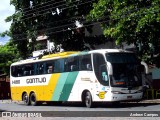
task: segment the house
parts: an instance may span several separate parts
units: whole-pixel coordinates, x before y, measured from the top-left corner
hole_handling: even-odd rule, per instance
[[[32,52],[34,58],[35,57],[36,57],[44,53],[44,52],[48,52],[52,50],[51,49],[54,47],[54,43],[49,41],[47,36],[43,35],[39,36],[38,36],[36,40],[35,51]]]

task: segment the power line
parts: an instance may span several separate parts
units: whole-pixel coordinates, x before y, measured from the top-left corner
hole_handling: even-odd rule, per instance
[[[82,27],[86,27],[94,25],[103,23],[108,21],[109,20],[104,20],[106,21],[96,22],[86,25],[85,25]],[[58,32],[64,32],[69,30],[67,29],[63,30],[57,31],[56,32],[52,32],[48,33],[50,36],[50,34],[54,34]],[[76,30],[78,28],[70,28],[70,30]]]
[[[34,6],[32,7],[40,7],[38,6],[42,7],[41,6],[51,2],[57,1],[55,0],[50,0],[50,1],[40,4]],[[26,10],[29,9],[30,11],[30,8],[33,6],[25,8],[22,10]],[[64,0],[62,0],[62,1],[63,1]],[[59,2],[60,2],[60,1],[59,0]]]
[[[27,17],[23,19],[23,18],[20,20],[25,20],[39,16],[51,13],[52,12],[47,11],[51,9],[51,8],[54,9],[52,8],[57,8],[60,7],[58,6],[54,7],[48,8],[37,12],[40,12],[44,11],[42,12],[46,11],[46,13],[38,14],[33,16],[33,14],[34,13],[32,13],[26,16],[32,15],[31,17]],[[67,7],[62,8],[61,10],[64,10],[69,8],[73,8],[73,7],[85,4],[90,3],[96,0],[91,0],[89,1],[80,3],[76,5],[74,5]],[[64,4],[60,5],[60,6],[64,6],[66,4]]]
[[[62,28],[67,27],[69,28],[71,26],[75,26],[75,23],[69,23],[71,24],[67,24],[59,26],[47,28],[48,29],[36,30],[39,32],[43,30],[45,31],[50,30]],[[18,36],[27,35],[25,34],[17,34],[15,35],[12,36]],[[86,22],[85,20],[81,22],[84,24],[89,22]],[[107,18],[109,17],[103,17],[103,19]],[[92,20],[92,22],[93,22],[93,21]]]
[[[56,3],[49,4],[36,8],[36,6],[33,6],[34,9],[30,9],[30,10],[23,12],[26,13],[27,13],[31,11],[32,13],[32,11],[41,9],[45,7],[54,5],[59,3],[66,2],[64,1],[60,1],[58,2],[54,2]],[[52,2],[54,1],[49,1]]]
[[[71,24],[68,24],[60,26],[53,27],[45,29],[41,29],[44,30],[49,30],[57,28],[65,27],[71,25],[75,24],[73,23],[69,23]],[[64,20],[49,22],[52,23],[56,23],[66,21],[74,18],[78,18],[76,17],[71,17],[73,18],[65,19]],[[136,8],[136,9],[130,11],[128,11],[126,15],[131,12],[134,12],[136,10],[136,11],[140,10]],[[16,36],[21,36],[23,34],[15,34],[17,35],[13,35]],[[109,18],[107,17],[103,17],[102,19]],[[82,18],[82,16],[77,17],[80,18]],[[149,8],[151,6],[146,7]],[[84,20],[86,19],[84,18],[83,18]],[[86,21],[81,21],[84,22]],[[40,29],[39,31],[41,31]],[[142,12],[142,14],[143,14],[143,13]],[[93,22],[93,21],[92,20],[92,22]],[[47,25],[48,25],[48,24],[47,23]]]
[[[66,24],[61,26],[53,27],[46,29],[42,29],[46,31],[48,30],[52,30],[58,28],[56,29],[64,27],[69,27],[70,25],[74,25],[74,23],[69,23],[71,24]],[[27,35],[25,34],[20,34],[19,36],[23,35]],[[40,29],[39,31],[41,31]]]
[[[57,29],[61,28],[68,27],[75,25],[74,23],[69,23],[71,24],[66,24],[61,26],[51,27],[46,29],[42,29],[46,31],[51,30]],[[25,34],[17,34],[15,35],[12,36],[18,36],[27,35]],[[38,32],[42,31],[43,30],[38,30]]]
[[[52,9],[55,8],[57,8],[61,6],[64,6],[66,4],[64,4],[54,7],[49,8],[39,11],[38,12],[38,13],[43,12],[45,12],[46,10],[46,13],[39,14],[34,16],[33,17],[36,17],[42,15],[48,14],[47,11]],[[80,5],[81,5],[95,1],[93,0],[85,2],[75,5],[74,5],[60,9],[63,10],[74,7]],[[33,13],[32,13],[30,14],[29,14],[26,16],[33,15]],[[32,18],[32,17],[27,17],[29,18],[25,18],[25,19]],[[77,2],[76,0],[74,3]],[[49,13],[50,13],[50,12],[49,11]],[[22,18],[22,20],[23,20],[23,19]]]
[[[86,19],[82,16],[76,16],[74,17],[61,20],[59,20],[47,23],[46,25],[48,25],[52,23],[56,23],[63,22],[65,21],[74,19],[74,18],[78,19],[83,17],[83,19]],[[16,36],[21,36],[23,34],[15,34],[17,35],[13,35]],[[53,29],[53,27],[49,28],[47,29]],[[104,16],[103,20],[105,18]],[[59,26],[55,27],[58,28],[58,27]],[[39,26],[41,25],[36,25]],[[40,22],[39,24],[41,24]],[[136,8],[136,10],[137,10],[137,9]],[[66,25],[65,24],[65,26],[66,26]],[[60,27],[61,27],[61,26],[60,25]],[[45,30],[46,30],[46,29],[45,28]]]
[[[107,20],[99,22],[97,22],[92,23],[92,24],[85,25],[82,27],[88,27],[89,26],[98,24],[103,23],[109,21]],[[51,32],[47,33],[48,35],[57,33],[62,32],[68,31],[68,29],[62,29],[64,30],[54,31],[56,32]],[[26,38],[20,38],[22,39],[13,40],[16,41],[20,41],[28,39]],[[76,30],[78,28],[70,28],[70,30]]]
[[[91,24],[85,25],[83,26],[85,27],[90,26],[95,24],[99,24],[105,22],[109,21],[108,22],[110,21],[117,20],[127,17],[125,16],[129,14],[128,13],[131,14],[129,13],[133,11],[134,12],[133,10],[131,11],[127,11],[127,13],[122,16],[123,17],[115,19],[109,20],[107,20],[99,22],[95,22]],[[66,26],[66,27],[70,25],[73,25],[74,23],[70,24],[67,24],[62,26],[52,27],[48,29],[51,29],[60,28]],[[63,30],[65,29],[57,31],[48,33],[49,36],[51,33],[53,33],[54,34],[60,32],[64,32],[68,30],[68,29]],[[77,28],[75,28],[70,28],[70,30],[73,30]],[[16,41],[23,40],[21,39],[17,39],[19,40],[14,40]],[[143,14],[147,12],[142,12],[144,13],[140,13]],[[139,10],[135,9],[134,10],[138,11]],[[28,38],[24,38],[22,39],[26,39]],[[103,19],[106,18],[105,16]],[[158,12],[158,11],[157,10],[157,12]],[[87,23],[87,22],[86,21],[86,23]]]
[[[74,19],[76,20],[77,19],[83,18],[81,19],[85,20],[84,16],[73,16],[75,17],[68,18],[61,20],[59,20],[47,23],[46,25],[49,25],[53,23],[57,23],[66,21]],[[36,24],[36,27],[41,26],[41,24],[40,22],[37,26]],[[23,34],[15,34],[19,36]],[[52,26],[51,28],[53,28]],[[58,26],[57,25],[57,27],[58,27]],[[13,34],[13,36],[14,36],[14,35]]]

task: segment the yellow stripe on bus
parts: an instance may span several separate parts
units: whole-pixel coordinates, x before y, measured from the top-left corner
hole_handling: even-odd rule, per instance
[[[22,100],[22,94],[23,92],[27,92],[28,96],[30,93],[31,92],[33,92],[31,91],[35,92],[37,100],[42,101],[50,101],[52,98],[53,93],[55,89],[57,83],[60,76],[60,73],[55,74],[51,75],[51,77],[49,81],[48,85],[38,86],[25,86],[15,87],[11,87],[11,91],[12,99],[15,100]]]
[[[77,51],[71,51],[67,52],[64,52],[52,54],[46,55],[41,58],[43,59],[49,58],[60,57],[66,57],[70,55],[80,53]]]

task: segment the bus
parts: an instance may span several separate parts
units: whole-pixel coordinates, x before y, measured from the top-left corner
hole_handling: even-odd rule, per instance
[[[143,92],[142,84],[141,69],[141,63],[134,53],[127,51],[119,49],[98,49],[100,50],[82,51],[83,52],[75,51],[71,51],[52,54],[43,56],[42,58],[36,59],[23,60],[12,64],[10,68],[10,76],[11,96],[12,100],[24,101],[25,104],[34,106],[41,102],[55,102],[53,101],[62,102],[83,102],[87,108],[93,107],[95,102],[113,102],[126,101],[141,100]],[[147,66],[143,62],[144,67],[147,72]]]

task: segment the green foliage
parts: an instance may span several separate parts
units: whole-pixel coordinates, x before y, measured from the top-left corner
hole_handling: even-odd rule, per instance
[[[86,37],[85,38],[84,29],[85,28],[89,30],[92,26],[83,27],[78,29],[76,28],[75,24],[76,20],[80,21],[84,26],[88,24],[85,19],[85,17],[90,11],[93,7],[92,8],[93,1],[98,1],[96,0],[92,0],[88,1],[84,0],[63,0],[59,1],[37,0],[11,0],[11,4],[15,6],[15,12],[13,15],[6,18],[6,22],[12,21],[11,27],[9,33],[9,35],[12,39],[14,44],[16,44],[17,48],[20,52],[20,55],[24,58],[28,57],[34,49],[34,48],[36,41],[37,36],[42,35],[47,35],[49,40],[54,42],[56,45],[61,44],[62,44],[62,48],[65,50],[84,50],[89,48],[85,45],[90,43],[92,47],[95,44],[99,44],[102,42],[101,37],[98,38],[96,42],[91,42],[91,40]],[[32,39],[32,43],[27,42],[30,39]],[[96,35],[95,38],[97,38],[97,37]]]
[[[4,36],[9,35],[9,31],[4,31],[6,32],[0,33],[1,38],[2,37],[6,37]]]
[[[9,75],[9,71],[11,63],[12,63],[18,60],[19,58],[20,57],[18,52],[16,48],[12,42],[10,42],[6,43],[4,46],[0,46],[0,69],[2,73],[5,73]]]
[[[94,4],[94,6],[93,10],[91,10],[90,14],[88,17],[89,21],[95,19],[96,20],[105,18],[107,22],[101,26],[103,26],[104,35],[107,37],[110,37],[115,40],[116,44],[120,44],[123,42],[125,42],[129,44],[133,43],[137,46],[138,52],[139,55],[146,60],[151,63],[155,63],[154,58],[155,55],[159,55],[160,53],[160,28],[160,0],[111,0],[99,0],[97,4]],[[139,48],[138,50],[138,46],[140,46]]]

